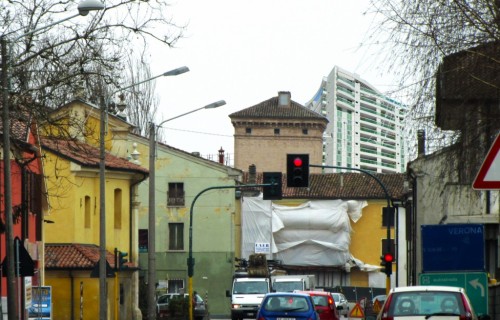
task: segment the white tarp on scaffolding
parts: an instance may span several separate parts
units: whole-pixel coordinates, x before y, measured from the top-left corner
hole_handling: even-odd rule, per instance
[[[247,257],[255,252],[255,243],[269,243],[271,247],[271,253],[267,258],[280,260],[287,265],[310,266],[345,266],[353,263],[353,258],[349,251],[351,228],[349,218],[356,222],[361,216],[362,208],[367,205],[366,201],[320,200],[307,201],[299,206],[284,206],[275,204],[268,200],[264,200],[260,197],[243,197],[242,202],[242,257]]]

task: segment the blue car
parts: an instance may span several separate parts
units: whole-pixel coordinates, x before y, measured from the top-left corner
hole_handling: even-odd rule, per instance
[[[266,294],[262,301],[257,314],[257,320],[295,319],[296,320],[304,319],[313,320],[319,320],[319,316],[315,308],[314,304],[310,295],[301,293],[276,292],[278,293],[270,293]]]

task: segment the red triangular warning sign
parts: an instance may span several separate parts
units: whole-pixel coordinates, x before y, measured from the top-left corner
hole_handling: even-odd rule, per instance
[[[364,312],[359,303],[356,303],[354,307],[351,311],[349,315],[349,318],[364,318]]]
[[[472,186],[474,189],[481,190],[500,190],[500,133],[496,138],[487,155],[480,169]]]

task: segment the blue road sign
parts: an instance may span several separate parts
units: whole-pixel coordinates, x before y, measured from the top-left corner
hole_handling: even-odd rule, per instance
[[[435,272],[474,271],[481,272],[485,272],[484,225],[480,224],[450,224],[446,225],[421,225],[422,243],[422,273]]]

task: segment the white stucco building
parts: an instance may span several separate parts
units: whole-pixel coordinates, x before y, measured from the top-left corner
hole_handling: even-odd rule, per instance
[[[379,92],[376,88],[355,74],[349,72],[335,66],[327,77],[322,80],[320,87],[315,95],[305,106],[317,112],[326,117],[329,121],[327,128],[323,136],[323,164],[332,166],[352,167],[380,173],[399,173],[404,172],[407,161],[407,156],[403,131],[403,123],[406,112],[406,107]]]

